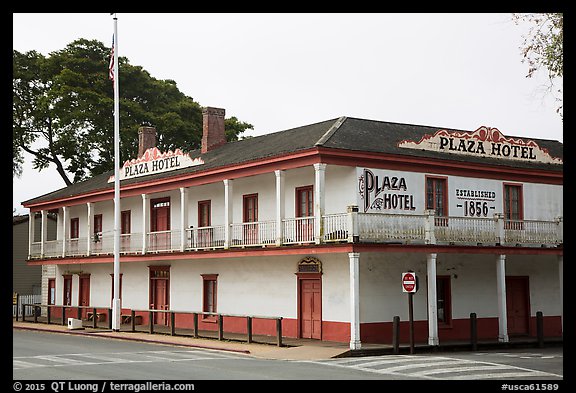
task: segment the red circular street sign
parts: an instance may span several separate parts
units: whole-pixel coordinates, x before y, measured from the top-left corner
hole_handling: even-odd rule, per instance
[[[406,272],[408,273],[403,273],[402,278],[402,282],[403,290],[406,292],[415,292],[416,286],[416,279],[414,274],[410,272]]]

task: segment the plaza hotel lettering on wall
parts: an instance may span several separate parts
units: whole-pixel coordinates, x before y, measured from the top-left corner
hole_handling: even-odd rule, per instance
[[[546,149],[540,147],[535,141],[506,137],[497,128],[489,128],[483,126],[472,132],[459,132],[443,130],[439,130],[433,135],[426,134],[419,142],[405,140],[398,143],[398,147],[403,148],[441,152],[464,155],[488,157],[502,159],[517,160],[527,162],[534,162],[554,164],[562,164],[563,160],[559,158],[551,156]]]
[[[405,210],[412,211],[416,210],[414,203],[414,196],[408,192],[407,182],[405,177],[384,175],[380,176],[369,169],[357,169],[360,171],[358,187],[360,198],[363,199],[363,211],[367,212],[371,210],[381,211],[390,210]]]
[[[120,169],[120,180],[128,179],[153,174],[160,173],[183,168],[205,164],[200,157],[193,159],[187,154],[184,154],[179,148],[174,151],[161,152],[157,147],[147,149],[141,157],[137,159],[127,160]],[[114,181],[114,174],[108,180],[109,183]]]

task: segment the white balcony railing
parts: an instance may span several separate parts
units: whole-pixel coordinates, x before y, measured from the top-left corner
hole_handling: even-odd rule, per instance
[[[502,214],[497,214],[492,218],[450,217],[436,217],[431,210],[424,214],[394,214],[360,213],[352,209],[346,213],[330,214],[322,217],[319,234],[315,217],[284,218],[279,229],[276,221],[265,221],[246,223],[232,223],[227,230],[225,225],[186,229],[183,235],[180,229],[146,233],[144,246],[142,233],[121,234],[119,251],[123,254],[134,254],[206,250],[230,247],[276,246],[319,243],[341,242],[465,245],[480,246],[494,245],[552,247],[563,243],[563,219],[559,217],[552,221],[538,220],[505,220]],[[30,259],[114,254],[113,235],[109,232],[90,238],[80,238],[42,242],[31,242]]]

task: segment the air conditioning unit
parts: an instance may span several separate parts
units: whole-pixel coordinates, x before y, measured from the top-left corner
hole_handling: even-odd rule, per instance
[[[82,325],[82,320],[73,318],[68,318],[68,329],[72,330],[83,329],[84,329]]]

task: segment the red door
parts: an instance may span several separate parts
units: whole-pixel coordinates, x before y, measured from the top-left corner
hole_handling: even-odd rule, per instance
[[[256,223],[258,220],[258,194],[253,194],[249,195],[243,195],[243,223],[255,223],[253,224],[245,224],[243,232],[243,244],[259,244],[258,235],[258,224]]]
[[[313,204],[313,186],[307,186],[305,187],[300,187],[296,189],[296,217],[303,219],[296,221],[296,237],[298,242],[309,242],[314,240],[314,221],[308,217],[314,217]]]
[[[300,281],[300,319],[301,337],[306,338],[321,339],[321,283],[320,279],[304,279]]]
[[[529,318],[530,312],[529,299],[528,277],[520,276],[522,277],[506,277],[506,293],[507,315],[508,335],[525,335],[529,334]]]
[[[78,304],[82,307],[86,307],[90,306],[90,276],[79,276],[79,300]],[[81,314],[83,319],[87,318],[87,312],[90,310],[85,309],[81,309]]]
[[[151,207],[152,211],[151,216],[151,231],[152,232],[150,239],[150,249],[155,251],[168,250],[170,249],[170,198],[162,198],[151,201]]]
[[[150,267],[150,309],[155,310],[170,310],[169,301],[169,267]],[[160,313],[154,312],[154,323],[157,324],[168,325],[169,319],[167,313]]]

